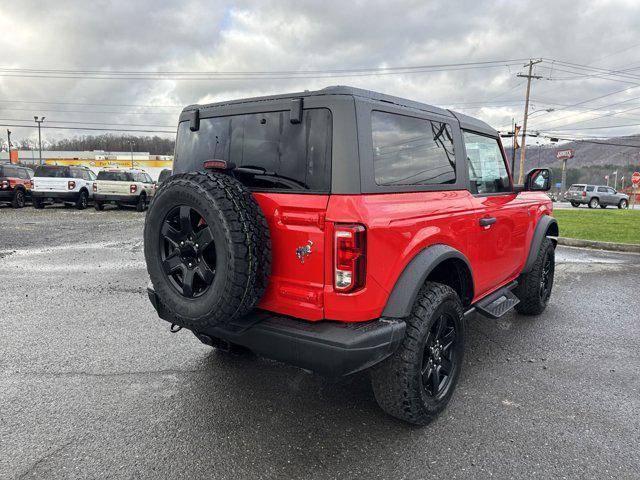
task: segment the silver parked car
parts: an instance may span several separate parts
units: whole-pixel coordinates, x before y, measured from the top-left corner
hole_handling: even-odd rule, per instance
[[[565,199],[570,202],[573,207],[578,207],[581,205],[588,205],[590,209],[599,207],[604,209],[608,206],[616,206],[621,209],[626,209],[629,205],[629,195],[616,191],[613,187],[581,184],[573,184],[565,194]]]

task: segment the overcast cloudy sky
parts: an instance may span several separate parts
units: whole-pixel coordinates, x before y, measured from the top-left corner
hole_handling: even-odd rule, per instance
[[[546,58],[536,69],[536,74],[546,77],[533,83],[531,127],[549,130],[563,128],[562,135],[618,135],[640,132],[640,125],[599,130],[602,126],[640,124],[640,1],[403,1],[307,1],[295,0],[233,1],[163,0],[55,1],[1,0],[0,125],[33,123],[33,115],[46,115],[45,125],[173,130],[181,106],[191,103],[318,88],[334,84],[343,84],[386,92],[458,110],[484,119],[496,128],[509,129],[511,118],[522,119],[525,82],[515,74],[523,71],[524,58]],[[396,74],[386,71],[373,75],[327,78],[292,78],[290,73],[271,78],[251,78],[235,73],[222,80],[207,79],[145,78],[82,78],[91,75],[77,71],[136,72],[247,72],[329,70],[455,64],[500,60],[497,66]],[[97,133],[93,131],[44,130],[44,138]],[[11,126],[16,138],[38,138],[34,130]],[[33,72],[28,70],[65,70],[77,73]],[[572,105],[614,92],[620,92],[594,101]],[[553,60],[581,65],[554,64]],[[2,127],[0,138],[4,140],[6,127]]]

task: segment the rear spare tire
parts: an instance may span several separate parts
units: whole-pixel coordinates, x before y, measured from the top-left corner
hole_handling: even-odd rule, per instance
[[[195,329],[227,323],[251,310],[264,294],[271,268],[271,245],[269,229],[263,213],[250,191],[234,178],[222,172],[177,174],[165,182],[152,199],[146,219],[144,233],[145,257],[149,274],[162,308],[174,317],[179,325]]]

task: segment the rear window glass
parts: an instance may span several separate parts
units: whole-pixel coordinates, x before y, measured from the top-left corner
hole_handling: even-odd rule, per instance
[[[569,191],[581,191],[586,187],[583,185],[572,185],[569,189]]]
[[[595,187],[593,186],[588,186],[586,189],[587,192],[593,192]]]
[[[101,171],[97,174],[97,180],[120,181],[127,182],[131,182],[135,181],[133,177],[132,173],[128,172]]]
[[[38,177],[66,178],[70,178],[72,176],[70,173],[69,167],[49,166],[44,165],[36,168],[35,172],[35,176]]]
[[[454,147],[451,128],[445,123],[384,112],[373,111],[372,118],[373,154],[375,181],[377,185],[426,185],[455,183],[456,177]]]
[[[199,130],[192,132],[188,121],[179,123],[174,163],[176,173],[202,170],[205,160],[222,160],[233,163],[238,167],[256,167],[250,172],[237,171],[236,175],[246,186],[257,189],[284,190],[305,190],[328,192],[330,188],[332,121],[331,112],[327,109],[308,109],[303,111],[302,123],[291,124],[289,111],[239,115],[201,119]]]

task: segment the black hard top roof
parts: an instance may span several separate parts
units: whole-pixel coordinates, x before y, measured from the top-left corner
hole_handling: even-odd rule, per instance
[[[432,112],[448,117],[455,118],[460,122],[462,127],[481,132],[497,135],[497,131],[486,123],[480,120],[460,113],[423,103],[403,98],[363,89],[346,86],[330,86],[320,90],[299,92],[267,96],[247,98],[206,104],[195,104],[184,107],[183,112],[199,109],[220,108],[226,106],[236,105],[246,103],[265,102],[269,101],[286,99],[328,95],[348,95],[353,97],[394,104],[399,106]]]

